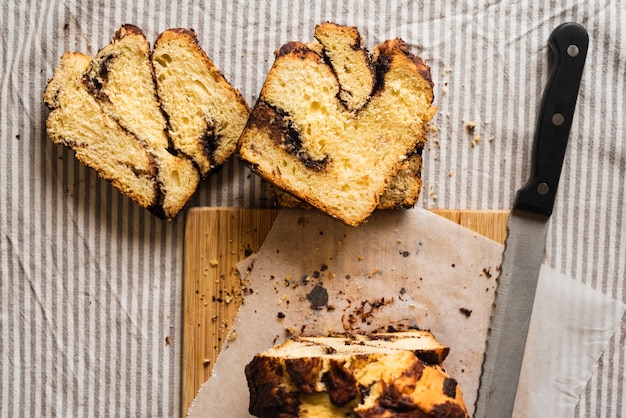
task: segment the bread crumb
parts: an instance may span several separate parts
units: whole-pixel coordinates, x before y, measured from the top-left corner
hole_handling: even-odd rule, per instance
[[[484,267],[481,273],[482,276],[484,274],[487,278],[491,278],[492,276],[491,267]]]
[[[473,147],[477,146],[480,142],[481,138],[479,135],[476,135],[472,141],[471,143]]]
[[[283,303],[285,301],[287,301],[288,297],[287,293],[286,295],[285,293],[284,295],[282,295],[279,299],[277,303],[279,305]],[[288,301],[287,303],[289,303]]]
[[[218,264],[218,260],[214,259],[212,259],[209,261],[209,265],[212,267],[217,267],[219,263]]]
[[[204,367],[208,367],[210,365],[211,361],[211,360],[206,358],[202,360],[204,361],[202,362]]]
[[[470,317],[472,313],[472,310],[465,308],[463,308],[463,307],[459,309],[460,312],[467,317]]]
[[[360,255],[359,257],[358,255],[358,260],[361,261],[365,260],[364,259],[364,256]]]
[[[452,170],[450,172],[449,170],[448,177],[453,177],[454,173]]]
[[[237,337],[237,335],[235,331],[232,331],[229,336],[228,339],[228,341],[232,341],[236,339]]]
[[[466,124],[466,129],[471,133],[473,133],[476,126],[476,123],[472,121],[467,121]]]
[[[170,345],[171,343],[171,338],[170,336],[166,336],[165,339],[165,343],[166,345]]]

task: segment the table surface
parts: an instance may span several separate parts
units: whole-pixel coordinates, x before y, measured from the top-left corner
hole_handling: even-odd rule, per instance
[[[431,67],[438,110],[424,155],[424,188],[418,205],[430,209],[510,210],[515,192],[527,179],[537,109],[549,71],[548,36],[559,23],[576,20],[589,30],[590,46],[545,254],[545,264],[618,300],[626,301],[626,252],[625,195],[626,155],[623,144],[626,84],[626,12],[617,0],[596,2],[453,2],[366,1],[254,2],[235,0],[227,2],[83,2],[48,0],[34,5],[3,0],[0,20],[0,222],[0,416],[100,415],[175,416],[181,411],[183,256],[185,211],[171,222],[161,221],[138,207],[77,161],[70,150],[52,143],[45,134],[47,111],[41,101],[45,86],[65,49],[94,55],[124,22],[139,25],[151,42],[167,27],[195,28],[201,45],[230,82],[253,105],[278,47],[289,40],[312,41],[314,25],[327,20],[359,27],[367,48],[394,37],[402,37]],[[626,394],[623,369],[626,353],[626,323],[624,319],[603,353],[596,370],[580,397],[575,416],[626,416]],[[201,184],[189,207],[272,207],[268,187],[234,157],[219,171]]]

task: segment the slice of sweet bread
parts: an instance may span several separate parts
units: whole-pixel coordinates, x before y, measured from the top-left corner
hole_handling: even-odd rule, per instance
[[[156,40],[151,58],[156,78],[157,91],[161,106],[169,122],[171,141],[176,148],[192,158],[204,177],[231,157],[235,150],[238,139],[247,121],[250,109],[240,93],[229,84],[198,43],[196,33],[188,29],[176,28],[164,31]]]
[[[346,417],[440,417],[467,418],[468,414],[461,390],[455,379],[446,373],[441,363],[445,357],[448,348],[440,345],[428,331],[410,331],[406,332],[365,336],[298,337],[256,355],[245,368],[250,395],[249,412],[258,417],[286,417],[313,418]]]
[[[423,147],[427,137],[427,125],[437,110],[432,106],[433,86],[428,68],[422,60],[411,53],[406,43],[400,39],[385,41],[376,47],[372,56],[363,52],[357,30],[333,24],[321,24],[316,29],[317,43],[289,42],[281,47],[263,85],[260,95],[239,141],[238,152],[241,159],[266,180],[297,198],[350,225],[359,225],[374,211],[393,178],[414,150]],[[372,79],[367,78],[367,68],[371,68]]]
[[[132,25],[124,25],[116,33],[110,44],[98,51],[84,76],[84,81],[88,89],[101,105],[103,111],[112,117],[125,129],[134,135],[141,143],[145,145],[157,164],[157,180],[160,191],[162,213],[156,215],[169,219],[174,217],[186,204],[195,191],[200,180],[200,176],[192,161],[173,144],[168,140],[166,120],[159,106],[150,58],[150,46],[141,29]]]
[[[109,115],[104,113],[100,106],[82,83],[82,77],[90,64],[91,58],[81,53],[65,52],[61,58],[60,62],[46,88],[44,94],[44,102],[51,110],[46,122],[46,126],[49,137],[56,143],[65,145],[74,150],[77,159],[94,170],[104,179],[110,181],[112,185],[143,207],[149,209],[157,206],[158,188],[156,179],[157,167],[154,159],[136,137],[124,129]]]
[[[195,192],[199,181],[234,154],[239,135],[248,117],[249,109],[242,97],[222,76],[200,47],[194,31],[183,29],[170,29],[161,34],[153,52],[140,27],[124,24],[116,33],[110,44],[103,48],[92,58],[79,53],[66,52],[44,92],[44,101],[52,110],[47,122],[47,131],[53,141],[72,147],[78,159],[96,170],[99,175],[156,215],[170,220],[179,213]]]

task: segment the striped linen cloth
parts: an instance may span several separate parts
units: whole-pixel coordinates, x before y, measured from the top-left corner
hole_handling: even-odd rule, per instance
[[[48,112],[42,104],[43,91],[65,49],[95,54],[124,22],[142,27],[151,43],[167,27],[195,28],[202,47],[250,104],[254,104],[277,47],[290,40],[311,41],[315,24],[326,20],[358,26],[368,48],[386,39],[401,36],[431,67],[438,111],[425,155],[424,188],[419,204],[425,208],[510,209],[515,191],[527,179],[536,112],[548,74],[548,37],[553,28],[565,21],[578,21],[590,31],[590,46],[546,252],[545,264],[620,301],[626,301],[626,239],[624,119],[626,112],[626,11],[619,1],[384,1],[226,1],[222,2],[96,1],[87,2],[52,0],[21,2],[2,0],[0,23],[0,417],[27,416],[177,416],[181,410],[182,279],[184,214],[171,222],[160,221],[131,202],[75,160],[72,152],[49,141],[44,128]],[[626,324],[623,320],[578,401],[576,417],[626,417],[625,376]],[[267,186],[234,158],[201,185],[190,206],[271,206]]]

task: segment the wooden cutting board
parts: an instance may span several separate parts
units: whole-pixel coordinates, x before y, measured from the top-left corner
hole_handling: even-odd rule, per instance
[[[208,379],[221,347],[243,298],[241,291],[236,264],[259,249],[278,214],[279,209],[219,208],[198,207],[188,210],[186,220],[184,250],[184,301],[182,399],[182,416],[185,416],[201,385]],[[480,211],[434,210],[439,215],[501,243],[505,240],[508,211]]]

